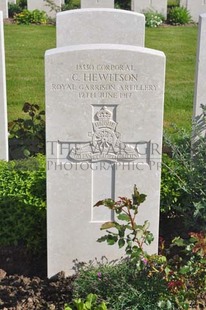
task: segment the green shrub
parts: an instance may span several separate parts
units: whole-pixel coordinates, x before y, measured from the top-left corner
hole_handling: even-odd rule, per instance
[[[45,161],[45,157],[40,155],[35,158],[31,158],[26,160],[12,161],[8,162],[0,161],[0,245],[8,246],[9,245],[22,245],[34,253],[40,254],[45,253],[46,249],[46,184]]]
[[[12,18],[14,17],[14,15],[19,13],[23,10],[21,8],[18,4],[10,3],[9,2],[8,7],[9,17]]]
[[[192,19],[190,13],[187,9],[188,8],[183,7],[179,7],[175,6],[177,7],[172,7],[168,12],[167,20],[169,24],[175,25],[179,25],[188,24],[192,22]]]
[[[196,136],[196,144],[191,144],[191,134],[184,131],[178,130],[179,134],[179,139],[172,141],[171,137],[165,137],[165,144],[167,144],[171,150],[171,156],[164,156],[163,159],[162,178],[161,197],[161,208],[162,214],[166,214],[168,218],[179,218],[181,225],[182,231],[188,232],[189,231],[195,231],[206,230],[205,226],[206,216],[206,192],[205,188],[206,180],[206,137],[199,135],[198,140]],[[195,127],[199,126],[196,122]]]
[[[17,0],[17,3],[21,8],[23,10],[27,8],[27,0]]]
[[[43,11],[36,10],[32,11],[30,11],[26,9],[24,9],[21,13],[17,14],[14,16],[14,20],[15,20],[17,24],[46,24],[48,19],[48,18],[45,12]]]
[[[83,302],[79,297],[78,299],[74,299],[71,305],[65,305],[64,310],[107,310],[107,307],[105,303],[103,302],[102,302],[99,304],[97,304],[97,295],[90,293],[86,298],[85,302],[84,300]]]
[[[40,153],[45,154],[45,121],[44,117],[45,113],[44,111],[39,111],[39,105],[26,102],[23,107],[22,111],[24,112],[27,117],[26,119],[20,118],[9,123],[9,132],[10,136],[9,140],[10,148],[9,146],[10,152],[10,159],[19,159],[26,158],[30,156],[34,156]]]
[[[118,8],[126,10],[131,10],[131,0],[115,0],[115,7]]]
[[[149,275],[150,270],[145,269],[141,271],[137,268],[135,263],[133,263],[128,260],[121,260],[123,261],[110,263],[98,262],[96,268],[90,261],[90,264],[80,267],[77,278],[74,282],[74,296],[84,298],[91,292],[99,297],[100,300],[106,301],[109,309],[117,310],[148,309],[146,310],[162,309],[157,305],[164,299],[165,299],[168,293],[166,282],[159,273]]]
[[[163,15],[157,12],[149,11],[144,13],[145,17],[145,23],[146,27],[148,27],[152,28],[157,27],[161,25],[165,19]]]
[[[77,9],[80,8],[80,3],[78,3],[72,0],[68,0],[64,2],[66,3],[61,6],[61,10],[64,11],[73,9]]]

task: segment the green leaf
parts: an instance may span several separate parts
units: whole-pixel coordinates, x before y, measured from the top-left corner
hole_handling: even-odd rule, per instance
[[[129,222],[130,221],[130,217],[126,214],[120,214],[116,217],[120,220]]]
[[[66,305],[64,306],[64,310],[72,310],[72,308],[70,306]]]
[[[122,248],[125,244],[125,240],[121,238],[120,240],[119,238],[118,244],[119,248]]]
[[[106,235],[104,236],[103,236],[97,239],[97,242],[103,242],[107,240],[108,236]]]
[[[189,266],[182,266],[184,267],[180,268],[180,274],[186,274],[191,271]]]
[[[149,221],[147,219],[144,223],[143,228],[144,230],[148,230],[148,229],[150,225]]]
[[[182,238],[178,237],[177,237],[173,239],[172,242],[174,244],[177,246],[181,246],[180,247],[185,245],[184,240]]]
[[[118,239],[118,237],[116,236],[108,235],[107,241],[108,245],[112,245],[116,243]]]
[[[116,227],[116,224],[118,223],[114,222],[106,222],[103,224],[102,225],[100,229],[102,230]]]

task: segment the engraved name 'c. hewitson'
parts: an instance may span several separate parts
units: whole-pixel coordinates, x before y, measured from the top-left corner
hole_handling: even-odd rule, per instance
[[[112,112],[104,106],[96,113],[95,117],[97,120],[92,121],[93,128],[93,132],[91,135],[91,141],[87,143],[81,144],[76,143],[74,147],[70,151],[67,157],[68,160],[73,161],[91,161],[91,162],[107,160],[114,162],[119,161],[133,161],[139,158],[137,143],[130,144],[122,142],[120,133],[116,131],[117,124],[112,118]],[[61,141],[58,142],[61,143]]]
[[[95,65],[89,64],[75,64],[70,72],[66,80],[58,83],[51,83],[51,91],[61,91],[74,92],[78,99],[95,99],[99,100],[104,99],[125,99],[134,98],[135,94],[139,92],[156,92],[158,89],[158,85],[154,83],[143,75],[141,75],[135,71],[137,70],[131,63],[130,65],[124,64],[99,64]]]

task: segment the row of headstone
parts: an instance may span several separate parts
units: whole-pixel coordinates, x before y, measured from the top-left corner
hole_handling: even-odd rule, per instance
[[[131,9],[136,12],[143,13],[151,11],[161,13],[165,18],[166,20],[167,16],[167,0],[131,0]]]
[[[166,19],[167,15],[167,0],[132,0],[131,5],[133,11],[137,12],[142,13],[146,12],[150,10],[161,13]],[[49,17],[54,18],[56,15],[57,11],[61,11],[61,5],[64,4],[65,0],[53,0],[53,5],[54,3],[55,8],[50,5],[46,0],[27,0],[27,8],[32,11],[36,9],[41,11],[45,11]],[[114,8],[114,0],[81,0],[81,8]],[[8,18],[8,3],[16,3],[16,0],[0,0],[0,10],[3,10],[4,18]]]
[[[64,4],[64,0],[52,0],[53,4],[52,6],[45,0],[27,0],[27,6],[28,10],[32,11],[37,9],[41,11],[45,11],[47,15],[51,18],[55,18],[57,12],[61,11],[61,5]]]
[[[99,200],[106,198],[117,199],[119,195],[131,197],[135,183],[140,191],[147,194],[147,199],[138,215],[140,225],[147,219],[150,223],[150,229],[154,235],[155,239],[151,246],[147,249],[149,253],[157,253],[158,247],[159,212],[162,137],[165,70],[165,55],[161,52],[144,47],[145,22],[144,15],[111,8],[113,1],[96,0],[97,8],[88,8],[92,2],[84,0],[82,4],[86,8],[57,14],[57,48],[47,51],[45,56],[46,96],[47,179],[47,218],[48,240],[48,277],[62,270],[67,274],[72,274],[73,260],[86,261],[96,258],[100,260],[105,255],[109,260],[119,258],[123,254],[117,248],[95,242],[102,234],[100,227],[106,221],[114,221],[114,213],[102,207],[93,209],[94,204]]]
[[[198,22],[199,18],[199,15],[203,13],[206,13],[206,0],[180,0],[180,6],[185,7],[186,7],[189,12],[190,12],[192,19],[194,22]]]
[[[7,114],[7,109],[6,88],[6,81],[5,62],[5,56],[4,39],[3,18],[3,13],[4,12],[0,11],[0,160],[8,160],[8,135]]]

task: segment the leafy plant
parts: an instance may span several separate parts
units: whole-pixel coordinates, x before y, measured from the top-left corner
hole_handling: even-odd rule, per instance
[[[8,162],[0,161],[0,245],[8,246],[9,245],[22,245],[35,254],[40,254],[45,253],[46,249],[46,182],[45,161],[45,157],[39,155],[35,158],[31,158],[26,160],[12,161]]]
[[[180,7],[176,6],[174,7],[173,7],[169,10],[167,18],[168,23],[174,25],[179,25],[188,24],[192,22],[192,18],[189,11],[184,7]]]
[[[69,0],[65,2],[66,3],[61,6],[61,10],[64,11],[73,9],[77,9],[80,8],[80,3],[76,3],[76,2],[72,0]]]
[[[164,21],[165,19],[163,15],[157,12],[149,11],[144,13],[145,17],[145,23],[146,27],[148,27],[152,28],[160,26]]]
[[[19,13],[14,16],[14,19],[17,24],[28,24],[26,25],[33,24],[46,24],[48,19],[48,18],[45,12],[43,11],[36,10],[30,11],[26,9],[23,10],[23,11]]]
[[[21,7],[22,10],[27,8],[27,0],[17,0],[17,4]]]
[[[15,159],[25,158],[31,156],[37,155],[39,153],[45,154],[45,122],[44,118],[45,112],[43,111],[39,111],[39,105],[26,102],[23,107],[23,111],[29,118],[24,119],[20,118],[9,123],[9,127],[10,139],[9,138],[10,146],[10,158]]]
[[[182,131],[178,130],[179,134],[179,138],[173,141],[170,136],[165,136],[164,140],[170,149],[172,155],[163,157],[162,181],[161,194],[161,207],[162,215],[164,215],[169,219],[179,219],[181,231],[184,234],[190,231],[196,231],[205,230],[206,210],[206,193],[205,189],[206,179],[206,167],[205,163],[206,155],[206,137],[201,134],[201,130],[204,130],[206,121],[203,110],[202,116],[197,117],[194,123],[193,131],[195,134],[191,144],[191,135],[183,130]],[[176,232],[181,235],[177,228],[176,225]]]
[[[170,268],[167,276],[168,286],[169,290],[177,300],[182,309],[189,309],[189,305],[193,309],[205,309],[206,304],[204,302],[200,305],[202,302],[200,297],[206,290],[206,235],[204,232],[200,232],[196,233],[193,232],[189,233],[190,238],[184,239],[178,237],[173,240],[171,247],[176,247],[180,248],[179,254],[176,249],[176,257],[169,260]]]
[[[143,245],[145,244],[149,245],[153,241],[153,237],[152,232],[148,231],[149,225],[148,221],[145,221],[144,225],[137,225],[136,221],[136,217],[138,213],[138,209],[140,205],[145,201],[146,195],[140,194],[135,184],[134,189],[134,193],[132,197],[132,200],[125,197],[119,197],[119,200],[115,202],[115,201],[111,199],[107,199],[97,202],[94,207],[98,207],[103,205],[112,210],[116,213],[118,220],[126,222],[126,224],[121,224],[115,221],[105,223],[101,226],[101,230],[106,230],[107,233],[108,234],[98,239],[98,243],[99,242],[107,241],[108,245],[112,245],[118,242],[119,249],[126,245],[125,251],[127,255],[128,255],[132,258],[138,258],[144,255]],[[117,230],[117,232],[111,231],[107,229],[113,228]]]
[[[143,260],[143,265],[141,271],[137,266],[135,262],[128,259],[123,259],[119,261],[107,262],[104,258],[101,262],[91,262],[88,264],[81,265],[78,270],[77,277],[74,282],[74,290],[73,291],[75,298],[86,297],[89,291],[98,296],[100,300],[104,300],[108,306],[109,309],[114,310],[120,310],[145,309],[149,310],[158,309],[168,309],[166,308],[160,308],[159,303],[166,299],[169,305],[169,298],[167,284],[160,273],[156,272],[152,272],[146,260]]]
[[[22,9],[18,4],[12,3],[8,3],[8,7],[9,17],[12,18],[16,15],[14,14],[17,14],[21,12],[22,10]]]
[[[90,293],[86,298],[85,302],[84,300],[83,302],[79,297],[78,299],[74,299],[72,305],[65,305],[65,306],[64,310],[100,310],[107,310],[107,307],[105,303],[103,302],[102,302],[99,304],[97,304],[97,295]]]

